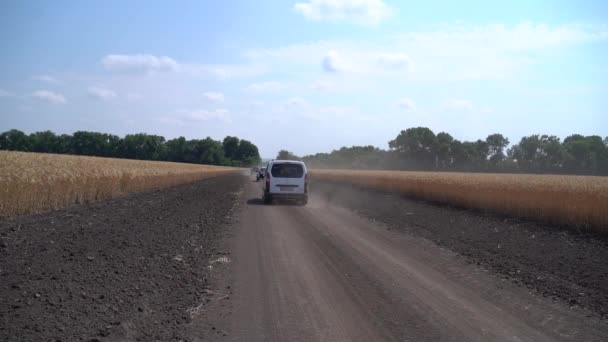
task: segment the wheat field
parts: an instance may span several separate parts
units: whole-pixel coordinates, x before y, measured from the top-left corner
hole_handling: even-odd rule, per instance
[[[180,163],[134,160],[22,152],[0,151],[0,217],[14,216],[43,210],[60,208],[78,203],[82,203],[115,197],[131,193],[161,188],[237,171],[239,169],[226,167]]]
[[[576,225],[604,233],[608,232],[608,177],[545,175],[495,174],[389,171],[317,170],[311,170],[311,179],[324,180],[402,194],[414,197],[462,207],[486,210],[498,213],[534,219],[557,224]]]

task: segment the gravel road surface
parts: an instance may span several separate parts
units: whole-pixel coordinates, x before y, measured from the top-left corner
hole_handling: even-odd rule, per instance
[[[265,207],[259,199],[260,192],[258,183],[250,183],[247,187],[234,243],[232,276],[227,281],[234,285],[230,320],[217,323],[220,330],[226,333],[225,339],[236,341],[411,341],[434,340],[463,341],[550,341],[557,340],[586,341],[601,340],[608,336],[608,324],[584,310],[547,299],[466,262],[464,258],[427,240],[392,230],[329,202],[324,197],[313,194],[308,207],[280,204]]]

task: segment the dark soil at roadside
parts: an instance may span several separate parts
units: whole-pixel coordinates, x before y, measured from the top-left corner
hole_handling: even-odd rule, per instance
[[[152,192],[132,195],[119,199],[76,206],[67,209],[0,221],[0,341],[102,341],[106,340],[167,341],[189,340],[190,323],[197,312],[202,312],[214,295],[210,262],[223,257],[228,252],[221,249],[235,201],[246,179],[240,175],[228,175]]]
[[[589,310],[605,319],[608,319],[608,239],[602,236],[579,233],[564,228],[481,213],[477,211],[459,209],[411,199],[398,195],[362,189],[346,185],[315,181],[311,186],[311,191],[320,193],[333,203],[351,209],[372,220],[385,224],[387,228],[426,238],[459,254],[465,256],[468,262],[495,272],[499,277],[534,290],[546,297],[565,302],[569,306],[578,306]]]

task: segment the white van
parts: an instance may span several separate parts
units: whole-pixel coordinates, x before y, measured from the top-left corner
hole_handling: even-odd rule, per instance
[[[273,160],[268,163],[263,178],[262,187],[264,204],[271,204],[273,199],[283,199],[296,201],[302,205],[306,205],[308,201],[308,183],[307,170],[305,165],[302,161],[288,160]]]

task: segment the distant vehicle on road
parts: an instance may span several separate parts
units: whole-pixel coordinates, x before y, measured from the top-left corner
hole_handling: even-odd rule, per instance
[[[303,162],[294,160],[273,160],[268,163],[263,177],[264,181],[262,185],[264,204],[270,204],[275,199],[291,200],[297,202],[302,205],[306,205],[308,201],[308,182],[306,165]]]
[[[251,172],[252,176],[253,174],[257,174],[259,171],[259,167],[257,166],[255,166],[251,168]]]
[[[256,181],[258,181],[262,178],[264,178],[264,176],[266,169],[265,167],[261,167],[256,174]]]

